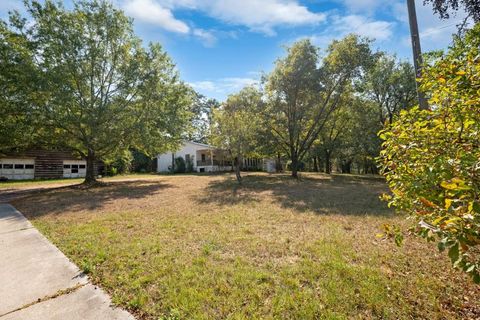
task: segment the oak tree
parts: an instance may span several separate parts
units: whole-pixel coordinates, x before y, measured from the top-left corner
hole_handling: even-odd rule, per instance
[[[24,20],[10,27],[12,32],[27,39],[24,48],[32,51],[36,81],[33,88],[36,98],[31,101],[29,110],[35,112],[36,130],[35,142],[42,144],[71,149],[87,160],[86,182],[95,182],[94,167],[96,160],[106,160],[132,147],[150,153],[166,151],[179,143],[189,117],[192,93],[188,86],[181,82],[174,65],[159,44],[151,44],[146,48],[134,33],[131,20],[109,2],[101,0],[75,2],[73,10],[67,10],[59,4],[47,0],[42,4],[36,1],[26,2],[29,24]]]

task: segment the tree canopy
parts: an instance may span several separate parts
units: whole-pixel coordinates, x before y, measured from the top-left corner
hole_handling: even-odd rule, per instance
[[[194,99],[192,105],[191,111],[190,128],[186,133],[185,139],[191,141],[202,143],[209,143],[210,127],[212,123],[213,111],[219,108],[220,104],[217,100],[205,97],[206,96],[196,93],[195,92]]]
[[[433,9],[435,13],[439,15],[443,19],[449,19],[452,12],[457,12],[461,9],[465,10],[469,16],[476,22],[474,23],[480,22],[480,0],[424,0],[424,4],[429,3],[433,5]]]
[[[86,181],[94,181],[94,164],[97,159],[105,160],[132,147],[149,153],[165,151],[176,146],[185,130],[189,117],[192,91],[180,81],[175,66],[159,44],[150,44],[147,49],[133,32],[132,21],[107,1],[82,1],[74,3],[74,8],[70,11],[48,0],[43,4],[33,1],[26,3],[29,21],[16,13],[10,14],[10,24],[1,23],[2,36],[10,40],[6,49],[2,47],[2,54],[18,57],[10,61],[12,65],[6,65],[7,70],[22,70],[27,67],[29,76],[24,72],[13,78],[16,82],[9,88],[7,100],[25,120],[16,123],[34,124],[34,143],[70,149],[87,159],[87,172]],[[26,103],[19,99],[26,91],[29,98]],[[0,84],[7,87],[11,81],[7,78]]]
[[[343,39],[333,41],[326,51],[326,55],[320,60],[319,51],[309,40],[300,40],[287,49],[287,56],[277,60],[275,68],[266,78],[266,91],[267,103],[263,113],[264,125],[269,128],[276,140],[278,145],[288,156],[291,161],[292,176],[296,178],[299,165],[322,130],[331,113],[338,107],[339,100],[345,88],[359,72],[361,67],[369,62],[371,55],[369,42],[354,35],[349,35]]]
[[[263,104],[261,92],[252,87],[246,87],[236,94],[230,95],[225,103],[218,109],[213,111],[214,125],[212,128],[212,140],[215,145],[228,151],[234,166],[237,180],[241,183],[240,165],[242,158],[253,154],[258,146],[257,135],[260,122],[256,112]]]
[[[376,104],[378,111],[378,119],[382,124],[386,122],[392,123],[393,117],[401,111],[415,105],[416,99],[415,72],[413,66],[407,62],[399,62],[394,56],[390,56],[384,53],[378,53],[374,59],[374,63],[367,70],[363,78],[360,80],[358,85],[361,93]]]

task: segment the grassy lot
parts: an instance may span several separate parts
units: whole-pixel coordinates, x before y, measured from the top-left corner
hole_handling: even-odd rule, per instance
[[[11,190],[16,190],[31,189],[39,187],[44,188],[73,185],[82,183],[84,179],[82,178],[64,178],[62,179],[46,179],[24,180],[9,180],[11,181],[0,182],[0,191],[8,189]],[[106,182],[111,181],[127,180],[136,179],[155,179],[157,175],[149,174],[128,174],[124,175],[118,175],[110,177],[105,177],[99,180]]]
[[[430,245],[407,235],[406,246],[400,248],[375,236],[384,222],[404,224],[404,219],[393,214],[377,197],[386,190],[384,182],[378,178],[305,174],[300,182],[283,175],[249,174],[241,187],[237,186],[232,175],[213,175],[149,176],[138,180],[112,182],[102,187],[86,190],[73,187],[41,192],[13,204],[28,216],[38,228],[112,296],[115,303],[127,308],[141,319],[352,319],[466,319],[480,318],[480,288],[459,272],[452,270],[447,258]]]

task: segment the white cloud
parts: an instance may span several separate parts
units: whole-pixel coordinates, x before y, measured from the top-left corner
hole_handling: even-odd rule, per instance
[[[157,25],[169,31],[186,34],[190,32],[190,27],[182,21],[175,18],[171,10],[162,6],[153,0],[129,0],[123,4],[123,8],[128,15],[138,20]]]
[[[203,29],[195,28],[197,29],[193,29],[192,34],[200,39],[204,45],[204,46],[209,47],[210,47],[214,46],[217,40],[216,36],[214,35],[212,31],[208,31]]]
[[[378,20],[371,20],[363,16],[359,15],[347,15],[349,16],[340,17],[336,19],[335,18],[334,27],[335,30],[342,35],[344,35],[352,32],[362,36],[374,39],[378,41],[384,41],[390,39],[393,33],[393,27],[394,23],[386,21]]]
[[[268,35],[274,35],[277,27],[308,25],[313,25],[323,22],[326,18],[326,14],[312,12],[305,6],[299,4],[298,0],[184,0],[122,0],[122,7],[127,13],[138,21],[157,25],[169,31],[186,34],[191,34],[199,38],[207,46],[214,46],[217,37],[212,32],[197,28],[192,28],[183,21],[175,18],[174,12],[179,9],[200,11],[212,18],[234,25],[245,26],[251,30],[264,33]]]
[[[281,25],[296,26],[301,25],[316,24],[325,20],[325,14],[312,12],[306,7],[299,4],[298,2],[289,0],[265,0],[261,1],[255,0],[245,0],[241,1],[235,0],[218,0],[216,1],[202,1],[203,6],[207,13],[212,16],[228,23],[247,26],[252,30],[259,31],[269,34],[274,34],[274,28]]]
[[[243,88],[247,86],[257,86],[260,81],[253,78],[243,77],[226,77],[221,79],[198,81],[189,83],[190,86],[201,93],[210,97],[214,97],[220,100],[222,100],[230,94],[237,92]]]
[[[391,39],[393,35],[393,28],[396,23],[380,20],[375,20],[359,15],[350,15],[344,16],[332,15],[328,23],[328,27],[320,33],[304,37],[300,37],[294,40],[298,40],[302,38],[308,38],[317,46],[324,49],[335,39],[340,39],[351,33],[357,34],[361,36],[370,38],[382,43]]]
[[[326,16],[324,13],[316,13],[312,12],[305,6],[299,4],[297,0],[214,0],[181,0],[177,1],[171,0],[159,0],[162,5],[173,10],[179,8],[202,11],[207,15],[211,17],[233,25],[247,26],[250,30],[262,32],[270,35],[275,33],[274,29],[279,26],[294,26],[316,24],[325,20]]]
[[[190,82],[189,85],[196,90],[203,91],[216,91],[217,89],[217,87],[213,81],[197,81],[195,82]]]
[[[139,21],[159,26],[168,31],[184,34],[190,34],[199,39],[207,47],[211,47],[216,44],[217,39],[213,32],[198,28],[191,28],[183,21],[176,19],[173,14],[174,7],[179,5],[184,6],[188,6],[193,8],[194,0],[181,0],[177,2],[169,1],[164,1],[160,3],[155,0],[127,0],[122,7],[128,15]]]
[[[259,81],[255,79],[251,78],[231,77],[220,79],[225,87],[233,91],[240,90],[245,87],[248,86],[253,86],[258,85]]]

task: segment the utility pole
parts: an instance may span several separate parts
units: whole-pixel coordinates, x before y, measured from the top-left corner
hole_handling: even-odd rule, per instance
[[[410,30],[413,54],[414,66],[416,74],[416,78],[421,78],[423,60],[422,58],[419,33],[416,12],[415,4],[415,0],[407,0]],[[418,83],[416,82],[417,93],[419,102],[419,107],[424,110],[429,108],[428,103],[423,92],[420,91],[418,87]]]

